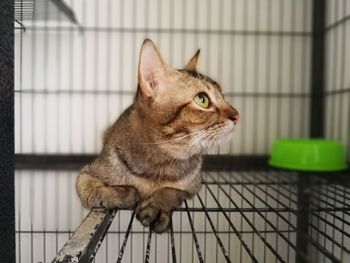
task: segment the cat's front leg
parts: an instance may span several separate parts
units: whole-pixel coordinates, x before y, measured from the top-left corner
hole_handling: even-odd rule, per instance
[[[168,187],[164,187],[154,192],[150,197],[146,199],[141,201],[138,205],[136,209],[136,216],[139,221],[145,226],[150,226],[156,232],[161,233],[167,230],[169,226],[171,216],[174,209],[180,206],[185,199],[190,198],[190,195],[186,192],[173,188]]]
[[[94,207],[104,207],[109,209],[120,208],[133,208],[140,199],[137,189],[130,185],[109,185],[104,182],[95,176],[93,170],[91,170],[89,166],[85,166],[80,172],[79,176],[77,177],[76,186],[77,192],[82,202],[83,206],[90,209]]]

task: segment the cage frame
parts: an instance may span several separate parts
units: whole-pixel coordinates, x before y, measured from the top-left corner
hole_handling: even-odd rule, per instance
[[[16,257],[15,250],[15,215],[14,192],[14,3],[10,0],[5,0],[0,2],[0,124],[0,175],[0,233],[1,231],[0,240],[1,244],[0,251],[1,258],[6,262],[14,262]]]
[[[71,169],[80,166],[95,157],[94,155],[36,155],[14,154],[14,116],[13,112],[14,104],[14,82],[13,78],[14,72],[14,9],[13,2],[9,0],[0,1],[0,48],[0,80],[0,86],[1,94],[5,99],[0,99],[0,118],[1,122],[0,131],[0,167],[2,175],[0,179],[0,215],[1,222],[0,231],[0,241],[2,245],[0,248],[0,253],[3,259],[10,262],[15,260],[15,244],[14,195],[14,168],[19,169],[31,169],[35,168],[48,169],[60,168]],[[325,29],[325,16],[326,4],[325,0],[313,0],[312,41],[311,78],[310,137],[322,137],[324,134],[324,110],[325,102],[324,81]],[[253,163],[255,167],[263,167],[268,156],[237,156],[233,157],[229,156],[212,157],[208,156],[204,164],[204,170],[213,167],[224,170],[228,167],[232,168],[232,164],[238,164],[235,169],[246,169]],[[308,208],[306,203],[300,204],[301,208],[297,215],[302,226],[297,230],[300,234],[298,239],[297,245],[300,249],[304,248],[305,241],[301,234],[306,231],[307,227],[303,224],[307,219],[307,214]],[[300,199],[308,200],[307,193],[300,192]],[[297,262],[303,262],[303,258],[299,258]],[[349,181],[345,181],[345,182],[350,189]],[[300,184],[307,184],[307,178],[305,181]],[[220,167],[215,166],[219,161]]]

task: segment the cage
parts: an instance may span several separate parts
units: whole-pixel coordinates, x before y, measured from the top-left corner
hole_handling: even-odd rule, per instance
[[[350,0],[344,0],[164,0],[14,0],[2,0],[0,4],[0,79],[1,94],[0,107],[0,187],[1,213],[0,257],[5,262],[58,262],[61,249],[80,233],[89,234],[79,251],[80,262],[242,262],[350,262],[350,188],[349,171],[323,173],[288,171],[271,168],[266,163],[273,141],[279,138],[316,137],[340,140],[348,152],[346,161],[350,162],[350,53],[348,48],[350,41]],[[240,111],[241,121],[229,144],[210,150],[203,164],[203,185],[200,193],[174,212],[169,232],[160,235],[153,233],[136,221],[133,211],[95,209],[89,212],[83,209],[75,193],[74,183],[80,167],[94,158],[101,148],[103,130],[132,102],[137,83],[136,73],[139,48],[145,37],[153,39],[171,65],[180,69],[197,49],[201,49],[200,71],[216,79],[222,85],[225,95]],[[87,225],[91,232],[80,230]]]

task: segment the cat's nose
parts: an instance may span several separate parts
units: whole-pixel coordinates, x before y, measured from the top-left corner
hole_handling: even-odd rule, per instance
[[[234,125],[236,125],[239,119],[239,114],[237,110],[235,108],[231,107],[230,110],[227,111],[227,117],[231,120],[233,121]]]

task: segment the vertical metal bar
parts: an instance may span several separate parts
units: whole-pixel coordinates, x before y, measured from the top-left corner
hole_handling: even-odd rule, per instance
[[[48,96],[47,92],[48,88],[48,69],[49,47],[49,41],[48,22],[48,18],[50,14],[49,2],[46,0],[44,8],[45,12],[44,19],[44,41],[43,46],[44,44],[43,51],[44,55],[43,60],[43,76],[44,90],[45,90],[43,98],[43,111],[42,116],[43,124],[43,129],[44,137],[43,135],[44,145],[44,152],[47,153],[49,148],[48,135],[49,130],[48,127]],[[42,210],[41,214],[43,218],[42,229],[43,227],[43,262],[47,261],[46,260],[46,241],[47,219],[46,213],[47,209],[47,179],[46,172],[43,172],[42,183],[42,190],[41,190],[43,198],[42,199]]]
[[[290,39],[289,37],[291,43],[290,44],[289,55],[290,53],[289,61],[290,59],[289,68],[290,81],[289,88],[289,92],[293,93],[297,93],[295,91],[295,46],[296,38],[291,36]],[[294,119],[297,118],[295,117],[300,118],[301,113],[298,117],[296,114],[293,114],[293,110],[295,107],[294,103],[295,105],[296,98],[292,97],[288,98],[289,103],[288,104],[288,137],[292,136],[294,131],[293,128]],[[295,5],[296,1],[291,1],[291,17],[290,21],[291,25],[291,31],[295,32],[295,20],[296,14],[295,9],[296,9]],[[302,97],[298,99],[302,100]]]
[[[216,228],[219,232],[219,211],[217,211],[216,214]],[[216,187],[216,198],[220,200],[219,195],[219,187]],[[218,255],[218,253],[216,253],[216,262],[219,262]],[[218,251],[219,244],[217,241],[216,246],[216,251]],[[205,206],[209,205],[207,204],[209,203],[205,203]],[[210,188],[207,189],[210,190]]]
[[[23,30],[20,30],[20,55],[19,53],[20,59],[20,73],[19,79],[20,77],[19,91],[20,89],[19,98],[19,125],[16,129],[20,129],[19,134],[19,152],[22,153],[23,151],[23,94],[21,93],[23,86],[23,81],[22,83],[23,77]],[[18,248],[18,254],[17,263],[21,263],[21,252],[22,246],[21,241],[22,243],[22,237],[21,233],[22,229],[21,218],[21,202],[22,194],[21,196],[22,176],[21,178],[20,173],[19,171],[17,175],[18,181],[18,186],[17,186],[19,190],[18,193],[17,202],[18,212],[17,216],[18,228],[18,238],[17,242]],[[21,7],[20,21],[24,20],[23,19],[23,0],[21,0]]]
[[[267,36],[266,53],[266,57],[265,55],[266,62],[265,66],[266,70],[266,93],[269,93],[271,89],[271,55],[272,53],[271,36]],[[265,133],[265,144],[264,151],[267,152],[270,146],[270,121],[271,97],[267,97],[266,100],[266,113],[264,114],[265,118],[264,117]],[[268,13],[267,30],[271,32],[272,26],[272,0],[269,0],[267,4],[268,6]]]
[[[108,253],[108,249],[109,243],[108,245],[109,241],[108,243],[109,238],[108,237],[109,235],[107,231],[105,238],[105,242],[106,240],[105,245],[105,259],[106,261],[104,262],[108,262],[109,252]]]
[[[306,237],[304,236],[308,234],[309,213],[310,207],[310,197],[308,189],[309,183],[309,174],[305,173],[306,174],[300,173],[298,179],[298,183],[297,204],[298,208],[297,213],[297,221],[296,244],[296,253],[297,251],[296,260],[297,263],[302,263],[307,262],[301,255],[300,253],[307,255],[307,251],[308,243]]]
[[[199,262],[204,262],[202,254],[200,250],[199,244],[196,233],[194,228],[192,219],[190,215],[190,213],[188,209],[188,205],[186,200],[185,199],[185,204],[186,210],[188,217],[192,233],[196,248]],[[182,230],[182,229],[183,228],[179,229]]]
[[[241,57],[242,61],[242,88],[245,92],[247,89],[247,83],[248,71],[249,69],[247,68],[248,62],[247,44],[248,42],[247,36],[243,35],[242,34],[243,41]],[[247,112],[246,108],[247,104],[247,98],[243,96],[241,99],[242,118],[241,125],[241,137],[240,154],[245,154],[247,149],[246,144],[247,144],[246,140],[247,136],[245,135],[248,129],[247,128],[247,122],[248,121],[244,120],[246,116],[242,115],[246,112]],[[247,31],[248,25],[248,5],[247,1],[245,1],[241,4],[243,4],[243,9],[242,11],[244,15],[243,16],[243,31]]]
[[[229,256],[231,259],[231,237],[234,237],[228,233],[228,244],[229,252]],[[232,190],[233,189],[229,188],[229,195],[232,196]],[[232,207],[232,203],[230,201],[229,203],[229,209],[233,208]],[[232,214],[233,213],[229,212],[229,218],[232,218]],[[230,226],[228,226],[228,231],[230,228]],[[232,243],[234,243],[234,239],[233,241]]]
[[[48,123],[47,108],[48,92],[47,94],[48,88],[48,82],[47,78],[48,74],[47,72],[48,64],[48,53],[49,38],[48,27],[49,7],[49,2],[45,0],[44,5],[44,20],[43,45],[43,49],[42,66],[42,82],[44,86],[44,93],[42,98],[43,102],[43,109],[40,118],[42,119],[43,133],[43,142],[44,140],[43,150],[46,154],[48,151]],[[45,192],[43,192],[43,196],[47,196]]]
[[[227,262],[231,262],[231,261],[228,255],[227,251],[224,246],[221,239],[220,238],[217,232],[218,232],[217,229],[216,230],[214,224],[212,221],[211,217],[210,217],[206,207],[200,196],[197,193],[197,196],[201,204],[207,218],[214,234],[220,247],[224,257],[225,257],[226,261]]]
[[[14,4],[12,0],[4,0],[0,2],[0,234],[0,253],[2,262],[15,262],[16,258],[15,247],[15,207],[14,202],[15,198],[14,187]]]
[[[21,216],[21,209],[20,209],[22,204],[21,200],[22,196],[21,194],[22,184],[21,172],[20,171],[16,172],[19,173],[16,175],[20,178],[18,181],[17,189],[18,193],[17,206],[19,208],[17,216],[18,228],[18,239],[17,243],[18,247],[18,255],[17,262],[20,263],[21,263],[21,247],[22,249],[21,240],[22,236],[21,233],[22,229]]]
[[[277,58],[278,72],[276,81],[277,83],[277,94],[281,94],[283,90],[282,87],[282,80],[283,68],[282,70],[284,58],[283,57],[284,53],[283,36],[279,35],[278,37],[277,44]],[[281,98],[276,101],[276,109],[277,107],[276,116],[276,131],[275,135],[279,138],[281,137],[282,133],[282,106],[285,102],[284,100],[282,105],[282,102],[283,98]],[[284,7],[283,5],[284,1],[279,1],[279,11],[278,22],[280,26],[279,30],[284,31],[283,25],[284,11]],[[276,249],[278,252],[278,238],[276,235]],[[278,218],[276,224],[278,225]]]
[[[80,124],[82,130],[85,130],[85,117],[86,107],[85,102],[87,97],[84,91],[85,91],[86,87],[86,56],[87,58],[86,51],[86,42],[87,44],[86,32],[83,32],[81,36],[81,63],[82,67],[81,72],[81,88],[82,92],[81,97],[82,101],[81,106],[81,120]],[[82,25],[84,26],[86,25],[87,15],[87,4],[83,4],[82,7]],[[86,148],[85,144],[86,140],[86,132],[82,132],[81,139],[81,151],[82,153],[86,153]],[[58,17],[61,18],[61,16]]]
[[[56,57],[56,68],[57,72],[55,73],[56,79],[55,79],[57,91],[61,90],[62,84],[62,79],[61,68],[62,62],[61,64],[62,58],[62,20],[64,19],[61,12],[59,12],[58,15],[56,38],[55,47],[56,45],[56,51],[55,49]],[[56,126],[58,130],[59,130],[60,124],[60,117],[61,113],[60,100],[62,97],[58,92],[58,96],[56,98],[56,116],[53,117],[56,119]],[[55,149],[59,154],[62,148],[61,143],[61,137],[62,139],[60,132],[58,131],[56,134],[56,146],[55,144],[56,149]],[[84,137],[84,133],[82,133],[82,138]],[[81,119],[84,120],[83,116]]]
[[[149,228],[149,232],[147,241],[147,245],[145,259],[145,263],[148,263],[149,261],[150,254],[151,244],[152,236],[152,232],[151,228]]]
[[[342,26],[338,28],[340,38],[339,41],[341,46],[340,49],[341,56],[340,67],[339,72],[340,70],[339,79],[339,90],[340,90],[344,89],[346,84],[344,76],[345,74],[345,66],[346,68],[345,59],[346,55],[345,46],[345,27],[346,21],[345,23],[343,22]],[[346,97],[340,94],[339,93],[338,116],[338,125],[339,125],[336,138],[340,140],[342,139],[341,136],[343,131],[344,131],[342,119],[343,119],[343,102]],[[342,13],[342,17],[346,17],[346,1],[343,1],[342,8],[343,12]]]
[[[338,41],[339,29],[340,28],[336,27],[332,29],[333,33],[332,38],[333,47],[332,48],[332,64],[328,70],[332,72],[330,74],[332,77],[333,82],[330,82],[332,89],[331,91],[335,91],[339,88],[338,83],[338,75],[337,73],[339,72],[337,60],[338,60]],[[330,119],[328,124],[330,127],[330,133],[326,134],[332,138],[336,138],[336,132],[337,128],[335,124],[336,124],[336,117],[338,114],[336,111],[337,98],[340,96],[335,92],[329,95],[330,105],[331,106],[329,110],[330,112]],[[333,8],[333,14],[335,19],[337,19],[338,15],[338,2],[340,1],[334,1]]]
[[[93,75],[94,91],[96,91],[96,95],[92,97],[93,99],[93,115],[92,117],[94,125],[94,132],[93,130],[94,138],[94,146],[93,151],[96,152],[98,151],[99,134],[98,133],[98,120],[97,122],[98,114],[97,108],[98,100],[98,94],[99,70],[99,65],[98,67],[99,59],[99,47],[100,49],[99,42],[99,35],[100,37],[99,30],[99,5],[98,1],[94,1],[94,25],[96,30],[94,30],[94,39],[93,70]]]
[[[31,55],[31,88],[34,92],[35,91],[37,78],[36,77],[36,48],[36,40],[37,42],[36,35],[36,29],[31,30]],[[30,97],[31,97],[31,110],[30,114],[31,118],[31,153],[36,153],[35,136],[35,131],[34,127],[36,118],[35,113],[35,108],[34,106],[36,99],[35,93],[32,93]],[[32,22],[35,22],[36,16],[34,14]]]
[[[328,187],[325,189],[326,193],[325,203],[328,203]],[[326,213],[324,213],[325,220],[329,222],[331,221],[331,217],[329,220],[328,218],[328,214]],[[323,246],[325,249],[327,244],[326,240],[327,241],[325,237],[323,237]],[[327,233],[327,226],[325,223],[323,227],[323,232],[326,233]],[[338,94],[334,94],[333,101],[333,109],[334,111],[335,97]],[[319,199],[315,201],[322,205],[323,201],[324,200]],[[326,262],[326,257],[323,257],[323,262]],[[335,77],[336,75],[336,71],[333,71],[334,75]],[[330,116],[334,116],[335,111],[332,112],[334,113]],[[337,63],[334,63],[334,68],[336,68],[335,65]],[[335,129],[332,129],[332,137],[333,135],[333,130]],[[318,239],[316,240],[320,240],[318,236]],[[334,126],[334,122],[332,125]],[[333,119],[332,123],[334,121]],[[336,7],[337,9],[337,4]],[[318,242],[321,243],[320,241]],[[335,57],[336,59],[336,56]],[[333,218],[334,220],[334,217]]]
[[[223,70],[223,64],[226,58],[227,57],[223,57],[223,49],[224,51],[223,42],[223,34],[219,34],[218,38],[218,45],[219,47],[217,51],[217,61],[218,65],[217,70],[217,76],[221,83],[222,81],[223,83],[223,75],[224,77]],[[223,13],[223,0],[220,0],[219,3],[219,13],[218,11],[219,27],[221,29],[223,29],[224,16]],[[226,153],[222,151],[223,145],[220,145],[218,148],[218,154],[222,153],[224,154]],[[226,152],[226,144],[224,148]]]
[[[264,237],[266,240],[267,236],[267,223],[265,219],[264,221]],[[267,250],[265,245],[264,250],[264,258],[263,256],[264,261],[262,262],[266,262]],[[264,202],[266,203],[268,199],[267,200],[267,195],[266,193],[264,196]],[[267,191],[267,185],[266,184],[264,188],[265,194]],[[267,214],[268,216],[267,212],[264,212],[264,217],[267,218]]]
[[[243,213],[241,213],[240,218],[240,230],[242,234],[244,228],[243,225],[245,217]],[[242,244],[241,242],[240,249],[240,263],[244,262],[243,261],[243,249]],[[240,198],[240,207],[244,207],[243,199],[241,195]],[[242,194],[243,196],[244,194],[244,190],[243,185],[241,185],[240,190]],[[232,189],[233,187],[231,186],[230,188]],[[235,206],[236,208],[238,207],[236,206]],[[231,201],[230,203],[232,203]],[[235,205],[234,203],[233,205]],[[254,232],[254,229],[253,230]]]
[[[344,223],[345,215],[346,214],[342,213],[342,218],[343,220],[341,225],[341,229],[345,229]],[[345,235],[343,233],[341,236],[341,244],[343,248],[344,246],[344,239]],[[344,193],[343,198],[344,203],[347,199],[346,200],[346,196]],[[345,34],[345,32],[343,33]],[[345,37],[345,35],[343,36]]]
[[[204,221],[204,229],[205,233],[204,238],[204,261],[206,261],[207,257],[207,239],[208,235],[206,234],[208,234],[207,227],[207,219],[205,216]],[[205,190],[204,198],[206,205],[208,202],[208,192],[206,187]]]
[[[71,25],[69,26],[68,37],[68,55],[69,53],[68,65],[67,65],[69,70],[68,81],[68,89],[69,91],[67,101],[68,112],[73,112],[73,107],[74,103],[73,98],[73,93],[72,91],[74,83],[74,77],[76,76],[74,63],[75,58],[74,57],[74,40],[75,32],[73,31],[74,27],[75,26]],[[72,114],[68,114],[68,132],[69,136],[68,141],[68,150],[71,154],[74,150],[72,138],[73,138],[73,133],[74,127]],[[70,0],[70,5],[73,9],[74,7],[74,1]]]
[[[230,83],[234,84],[232,83],[234,83],[235,62],[234,64],[235,58],[234,54],[235,50],[235,44],[234,37],[232,34],[230,37],[230,48],[231,50],[229,67],[232,73],[230,75]],[[236,4],[235,0],[231,0],[231,14],[230,23],[233,31],[234,19],[235,21],[235,15],[234,17],[236,7],[235,4]],[[231,140],[229,146],[229,154],[233,154],[234,153],[232,147],[233,149],[234,144],[234,140]],[[230,92],[234,93],[234,86],[236,85],[231,85],[230,90]]]
[[[309,38],[309,37],[305,37],[304,40],[301,52],[301,55],[303,59],[302,64],[301,68],[300,66],[301,73],[300,73],[302,81],[302,90],[301,92],[305,94],[309,92],[309,88],[307,83],[306,82],[306,71],[307,59],[308,59],[306,55],[305,56],[308,44]],[[299,136],[301,137],[306,135],[307,134],[306,129],[308,129],[309,128],[305,128],[306,118],[305,114],[301,114],[300,119],[300,125]],[[308,14],[307,10],[308,2],[304,1],[302,18],[303,16],[303,31],[306,32],[307,26],[307,20]],[[301,100],[301,113],[305,112],[307,101],[308,103],[308,96],[306,97],[302,97]]]
[[[292,206],[292,200],[291,202],[292,196],[291,198],[292,194],[289,190],[288,195],[288,203],[287,205],[290,209]],[[288,245],[287,250],[287,263],[291,262],[290,261],[290,248]],[[290,241],[291,239],[290,233],[291,227],[291,225],[288,225],[288,230],[289,230],[287,234],[287,237]],[[292,212],[288,212],[288,221],[291,222],[291,218]]]
[[[171,240],[170,242],[171,235],[168,234],[167,239],[167,260],[165,261],[170,262],[170,244]],[[172,227],[171,222],[169,222],[170,229]]]
[[[131,217],[129,223],[126,234],[125,233],[124,239],[122,244],[122,248],[121,246],[119,254],[117,261],[117,263],[120,263],[122,259],[127,242],[131,229],[135,215],[135,212],[133,212]],[[120,234],[120,229],[119,232]]]
[[[313,0],[313,10],[312,33],[312,50],[311,73],[311,97],[310,120],[310,137],[324,137],[324,69],[324,62],[325,40],[324,36],[325,20],[325,14],[326,0]]]
[[[170,236],[171,242],[172,258],[172,263],[176,263],[177,262],[176,257],[175,241],[174,237],[173,228],[173,224],[172,219],[171,217],[170,224]]]
[[[108,95],[106,99],[107,122],[110,123],[111,119],[110,101],[112,87],[111,86],[111,74],[112,70],[111,63],[111,55],[112,51],[111,46],[112,39],[111,37],[112,33],[111,32],[107,32],[106,47],[107,52],[106,53],[106,62],[107,66],[106,75],[106,82],[108,93]],[[108,10],[107,11],[107,16],[106,20],[108,26],[112,26],[112,8],[111,1],[113,0],[108,0],[107,5]],[[133,38],[133,43],[136,42]]]
[[[125,57],[124,40],[125,35],[124,32],[120,32],[120,40],[119,38],[120,47],[119,58],[118,58],[120,62],[119,65],[119,71],[120,71],[118,87],[118,93],[120,94],[123,93],[124,89],[124,66],[125,62],[124,61]],[[124,29],[124,4],[125,6],[124,0],[121,0],[119,3],[120,12],[119,13],[119,18],[120,28]],[[119,94],[118,98],[118,114],[122,115],[121,114],[123,109],[123,96]]]
[[[254,93],[259,91],[260,67],[259,63],[260,65],[259,47],[261,44],[261,37],[257,36],[255,40],[254,41],[254,48],[253,53],[255,58],[253,70],[255,76],[254,79],[254,84],[253,91]],[[258,133],[259,127],[260,118],[258,118],[259,114],[258,110],[260,105],[261,98],[254,98],[255,100],[253,104],[252,102],[252,110],[255,117],[256,115],[256,120],[254,121],[253,128],[252,145],[253,154],[256,154],[257,150]],[[261,10],[260,1],[256,1],[254,8],[256,10],[255,25],[255,30],[258,32],[260,29],[259,24],[260,26],[261,20],[260,22],[261,17],[260,10]]]

